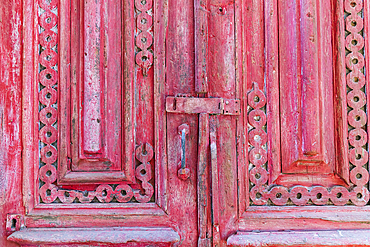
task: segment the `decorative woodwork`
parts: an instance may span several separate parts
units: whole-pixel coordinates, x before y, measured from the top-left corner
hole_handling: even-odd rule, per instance
[[[338,78],[342,74],[335,74],[332,69],[333,61],[332,54],[336,54],[331,44],[334,39],[327,28],[334,22],[330,8],[320,8],[329,1],[321,1],[316,3],[296,4],[293,9],[282,2],[278,2],[279,34],[279,77],[276,82],[269,81],[267,86],[269,93],[278,95],[266,98],[266,94],[255,82],[253,90],[248,94],[248,105],[252,108],[248,113],[248,121],[251,127],[248,136],[250,146],[249,159],[251,166],[249,173],[249,179],[251,184],[250,197],[254,205],[274,205],[281,206],[291,204],[299,206],[308,205],[328,205],[333,204],[337,206],[350,205],[365,206],[369,199],[369,192],[366,186],[370,177],[365,167],[368,161],[366,124],[367,122],[365,110],[367,101],[365,96],[363,18],[359,17],[363,10],[363,1],[344,1],[344,10],[346,33],[345,46],[348,51],[346,55],[347,84],[341,83]],[[277,121],[272,117],[280,116],[279,126],[267,130],[265,126],[273,125]],[[348,112],[348,116],[333,119],[337,111]],[[280,146],[277,139],[267,141],[275,134],[280,135]],[[271,106],[272,102],[267,101],[273,98],[279,100],[277,106]],[[271,111],[279,111],[279,113],[266,114],[267,109]],[[348,144],[342,144],[348,137]],[[345,36],[342,30],[339,37]],[[343,92],[348,95],[343,99]]]
[[[153,39],[151,29],[152,29],[153,19],[150,13],[152,12],[153,0],[147,0],[141,1],[139,0],[135,0],[135,5],[136,9],[141,12],[137,16],[136,27],[140,33],[136,36],[135,43],[140,50],[136,55],[136,62],[142,69],[144,75],[147,75],[148,70],[152,66],[153,62],[153,55],[151,49],[153,43]]]
[[[369,80],[366,70],[369,63],[369,0],[309,0],[291,1],[265,0],[121,0],[15,0],[4,2],[0,10],[0,79],[0,231],[0,246],[201,246],[369,246],[369,221],[368,102]]]
[[[131,163],[124,163],[120,147],[125,145],[126,155],[130,156],[132,141],[122,142],[122,140],[131,139],[130,131],[122,132],[121,121],[121,115],[128,116],[122,104],[128,99],[119,100],[123,91],[132,91],[129,86],[121,89],[122,77],[118,71],[122,71],[122,63],[115,62],[123,60],[120,46],[122,33],[121,25],[115,24],[121,22],[122,14],[117,12],[121,7],[119,2],[108,6],[105,2],[91,3],[86,2],[82,7],[75,2],[77,11],[72,14],[72,25],[79,26],[81,31],[77,30],[68,38],[68,28],[60,28],[66,40],[59,45],[59,49],[76,54],[82,53],[76,60],[72,60],[72,71],[82,75],[68,79],[69,69],[63,64],[58,64],[58,28],[58,1],[40,1],[40,32],[39,36],[40,44],[40,84],[39,88],[40,112],[40,157],[42,165],[39,172],[41,186],[39,190],[42,203],[51,203],[57,200],[62,203],[71,203],[75,202],[88,203],[96,199],[101,203],[116,202],[130,202],[133,197],[138,202],[149,202],[154,192],[153,186],[148,182],[152,179],[150,162],[153,157],[153,146],[145,144],[146,155],[142,155],[143,145],[136,148],[136,159],[141,163],[133,170]],[[99,185],[92,191],[82,191],[59,188],[56,184],[111,183],[128,180],[133,182],[131,176],[135,176],[142,186],[143,193],[135,191],[129,184]],[[59,89],[62,93],[58,100],[57,94],[59,67],[62,78],[67,78],[67,82],[63,79]],[[135,3],[147,12],[153,4],[149,1],[144,3]],[[152,17],[145,15],[148,22],[145,26],[147,30],[153,24],[149,21]],[[143,29],[144,25],[139,24],[144,21],[144,17],[140,13],[138,25]],[[58,140],[58,123],[60,123],[61,138]],[[107,29],[114,29],[116,33],[110,34]],[[127,125],[132,125],[126,118],[123,122]],[[114,132],[108,133],[108,128],[114,127]],[[107,13],[111,19],[107,22]],[[60,9],[69,7],[65,4]],[[63,117],[59,122],[58,115]],[[59,144],[59,154],[57,149]],[[70,87],[66,87],[70,83]]]

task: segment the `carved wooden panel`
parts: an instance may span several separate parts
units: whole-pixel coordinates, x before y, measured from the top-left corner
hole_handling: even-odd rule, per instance
[[[368,183],[367,120],[366,110],[367,106],[365,82],[363,1],[359,0],[345,0],[343,5],[322,0],[320,1],[301,1],[293,4],[285,2],[275,2],[278,15],[274,24],[279,33],[278,37],[266,36],[267,46],[280,44],[274,51],[278,57],[277,64],[269,73],[278,73],[276,79],[266,81],[265,88],[254,82],[253,89],[248,93],[249,153],[249,176],[251,205],[334,205],[338,206],[349,205],[365,206],[369,199]],[[336,8],[344,6],[340,15],[336,15]],[[336,27],[334,32],[327,27],[331,26]],[[345,58],[341,65],[339,61],[341,56]],[[346,73],[346,82],[340,78]],[[269,61],[272,65],[275,61]]]
[[[327,27],[331,25],[331,10],[322,6],[330,6],[330,0],[316,2],[312,1],[292,2],[282,1],[278,3],[279,14],[279,47],[280,103],[281,143],[281,173],[286,174],[296,173],[305,174],[315,173],[328,174],[335,172],[334,121],[333,115],[334,109],[333,100],[334,96],[333,83],[331,32]]]
[[[134,128],[135,113],[134,108],[134,86],[133,81],[136,51],[136,64],[145,69],[146,75],[152,63],[151,47],[153,40],[151,31],[152,23],[152,1],[135,1],[136,11],[133,5],[123,1],[89,1],[39,0],[39,94],[39,134],[40,142],[39,192],[41,203],[57,202],[62,203],[117,202],[151,202],[154,193],[152,169],[154,153],[153,143],[135,143]],[[142,62],[145,56],[149,59],[143,66]],[[136,36],[136,48],[134,32]],[[135,10],[137,15],[135,20]]]
[[[86,182],[95,182],[133,181],[134,174],[133,169],[133,132],[132,127],[133,111],[124,107],[131,104],[130,100],[121,95],[132,94],[133,88],[128,79],[123,77],[124,64],[133,63],[132,58],[125,57],[123,49],[135,50],[133,46],[124,45],[125,39],[128,39],[127,30],[123,27],[124,16],[122,11],[123,7],[122,3],[116,1],[112,2],[108,1],[87,2],[71,1],[71,5],[70,26],[66,25],[61,26],[60,31],[62,36],[60,48],[63,53],[70,58],[71,68],[63,67],[60,73],[62,79],[60,105],[62,118],[61,127],[60,152],[58,182],[62,184]],[[60,7],[62,12],[68,11],[68,5],[63,3]]]

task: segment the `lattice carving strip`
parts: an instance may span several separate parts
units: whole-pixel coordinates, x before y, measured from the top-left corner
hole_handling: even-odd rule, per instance
[[[249,151],[250,169],[249,168],[250,188],[250,198],[253,205],[275,205],[279,206],[291,204],[300,206],[305,205],[331,205],[342,206],[348,204],[353,204],[359,206],[363,206],[367,204],[369,200],[369,192],[367,186],[369,181],[367,144],[368,144],[366,124],[367,124],[367,115],[365,111],[367,101],[365,93],[365,76],[364,72],[365,60],[364,56],[363,15],[363,4],[362,0],[344,0],[345,14],[346,42],[347,56],[346,54],[347,79],[347,92],[349,139],[350,180],[353,185],[348,189],[342,186],[335,186],[328,188],[321,186],[306,187],[302,186],[295,186],[291,188],[276,185],[268,186],[268,181],[267,152],[262,148],[265,144],[267,140],[267,134],[265,130],[266,120],[266,113],[265,109],[266,99],[265,93],[255,84],[253,89],[248,96],[248,104],[251,109],[248,114],[249,125],[253,128],[249,132],[249,144],[251,147]]]
[[[98,185],[94,191],[86,191],[68,190],[60,188],[55,184],[57,179],[57,170],[58,154],[57,150],[58,136],[58,101],[58,53],[57,49],[58,45],[58,8],[59,0],[39,0],[39,68],[39,127],[40,155],[39,182],[40,186],[39,193],[42,203],[72,203],[76,202],[85,203],[96,202],[105,203],[114,202],[119,203],[134,202],[145,203],[150,202],[154,193],[153,185],[149,182],[152,178],[152,170],[150,162],[154,155],[152,146],[148,143],[142,144],[136,148],[135,158],[140,162],[135,171],[135,177],[139,183],[130,185],[124,184],[107,185],[107,184]],[[141,7],[146,11],[150,11],[152,4],[151,0],[146,2],[141,2]],[[147,48],[152,44],[152,39],[148,38],[148,47],[144,45],[139,47],[143,49]],[[139,40],[144,39],[145,35],[144,33]],[[144,52],[142,55],[151,56]],[[143,25],[143,31],[147,25]]]
[[[135,5],[137,12],[137,17],[136,21],[137,33],[135,42],[138,49],[136,56],[136,62],[142,69],[144,75],[146,75],[153,63],[153,56],[152,52],[151,47],[153,43],[153,37],[151,31],[153,23],[152,10],[153,0],[135,0]]]

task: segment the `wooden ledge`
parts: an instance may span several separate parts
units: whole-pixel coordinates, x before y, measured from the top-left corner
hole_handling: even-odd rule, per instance
[[[227,241],[228,246],[256,246],[254,247],[263,246],[370,246],[370,230],[338,230],[336,231],[295,231],[273,232],[239,232],[236,234],[229,237]]]
[[[170,228],[154,228],[136,227],[134,228],[118,227],[116,228],[30,228],[18,231],[9,236],[7,240],[15,242],[21,245],[33,245],[62,244],[107,244],[112,245],[130,243],[157,243],[168,244],[169,247],[171,243],[179,242],[180,238],[179,234]]]

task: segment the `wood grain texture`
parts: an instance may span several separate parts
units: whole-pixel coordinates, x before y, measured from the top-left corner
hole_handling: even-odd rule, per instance
[[[297,247],[306,246],[345,246],[349,247],[358,246],[370,246],[369,230],[359,230],[355,231],[345,230],[339,230],[337,231],[313,231],[301,232],[297,231],[287,232],[278,232],[256,233],[239,233],[229,238],[228,241],[228,246],[272,246],[276,247],[285,246],[293,246]]]
[[[52,229],[34,228],[19,231],[9,236],[9,240],[16,242],[24,246],[39,246],[52,245],[57,243],[72,246],[87,244],[90,246],[119,246],[123,244],[126,246],[144,246],[155,242],[159,246],[170,246],[174,243],[179,242],[179,235],[171,229],[167,228],[142,228],[110,228],[109,230],[102,228],[90,228],[92,229],[76,228],[71,231],[71,230],[64,228],[60,229],[56,228]]]
[[[6,1],[1,4],[0,11],[0,28],[1,32],[0,37],[0,124],[0,191],[0,246],[13,247],[17,246],[16,244],[6,240],[8,233],[6,230],[7,214],[24,214],[25,212],[23,205],[22,190],[22,158],[21,154],[22,150],[22,132],[21,119],[31,117],[29,116],[22,116],[22,100],[32,102],[32,95],[22,95],[22,80],[31,79],[33,75],[22,76],[22,56],[24,55],[32,60],[26,66],[33,66],[32,54],[23,54],[23,49],[22,40],[24,36],[34,39],[32,25],[28,28],[24,26],[23,14],[22,10],[27,6],[27,1]],[[32,3],[28,3],[31,5],[28,10],[32,9]],[[24,151],[23,155],[30,154]]]
[[[279,30],[279,59],[280,81],[280,102],[282,169],[282,173],[330,173],[334,171],[335,163],[335,153],[333,141],[334,135],[334,123],[333,114],[333,86],[331,33],[326,27],[331,25],[332,12],[330,8],[324,8],[320,6],[330,6],[330,1],[304,1],[291,4],[284,2],[278,2]]]
[[[17,229],[8,239],[27,246],[54,246],[60,244],[67,246],[217,246],[368,246],[369,214],[367,184],[368,180],[367,119],[369,79],[365,73],[368,64],[369,0],[307,0],[288,2],[273,0],[142,0],[116,1],[48,0],[43,4],[35,0],[5,1],[0,8],[0,79],[0,246],[18,246],[5,238]],[[189,125],[184,154],[178,128],[185,124]],[[178,178],[181,161],[184,157],[190,177]],[[43,78],[39,70],[58,74],[58,81]],[[55,177],[53,169],[59,169],[60,177]],[[26,229],[18,229],[23,218]]]

